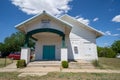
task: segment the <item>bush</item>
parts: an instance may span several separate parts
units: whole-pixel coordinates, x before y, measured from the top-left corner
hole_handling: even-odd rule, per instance
[[[98,55],[100,57],[102,57],[113,58],[117,55],[116,54],[111,48],[105,47],[97,47]]]
[[[116,54],[117,56],[117,53],[120,53],[120,40],[116,40],[118,41],[114,41],[114,42],[111,46],[111,47]]]
[[[64,68],[68,68],[68,65],[69,67],[68,61],[62,61],[62,67]]]
[[[95,67],[100,67],[99,61],[97,60],[93,60],[92,63]]]
[[[16,65],[18,69],[19,68],[23,68],[26,67],[26,61],[24,60],[18,60]]]

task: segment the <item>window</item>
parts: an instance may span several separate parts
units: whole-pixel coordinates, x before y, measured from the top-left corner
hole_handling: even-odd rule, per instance
[[[77,54],[78,54],[78,47],[76,46],[74,46],[74,53]]]
[[[44,23],[49,23],[51,21],[48,19],[42,19],[41,22]]]

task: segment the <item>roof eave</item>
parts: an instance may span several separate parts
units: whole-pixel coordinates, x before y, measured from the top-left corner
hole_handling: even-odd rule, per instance
[[[100,31],[96,33],[99,33],[95,35],[97,35],[96,38],[98,38],[105,35],[103,32]]]
[[[29,22],[39,16],[43,14],[44,13],[41,13],[28,19],[16,25],[15,24],[15,28],[19,28],[20,27],[26,23]]]
[[[67,14],[64,15],[59,18],[61,18],[65,16],[67,16],[78,22],[83,25],[87,27],[85,28],[87,28],[95,32],[96,34],[96,38],[100,37],[104,35],[104,33],[98,30],[97,30],[94,28],[88,25],[86,25],[78,21],[74,18],[70,16]]]

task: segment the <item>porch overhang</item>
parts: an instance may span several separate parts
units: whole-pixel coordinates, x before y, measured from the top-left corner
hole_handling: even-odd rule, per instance
[[[25,28],[29,26],[26,25],[28,25],[35,21],[36,20],[41,18],[45,16],[49,17],[49,18],[59,22],[59,23],[64,25],[66,27],[70,29],[72,29],[73,25],[72,25],[69,23],[63,20],[52,15],[51,15],[45,11],[42,11],[44,12],[39,14],[35,16],[33,16],[33,17],[26,20],[16,25],[15,28],[19,30],[24,33],[26,33]]]
[[[41,29],[37,29],[27,32],[25,42],[24,47],[28,47],[29,45],[29,38],[31,38],[37,41],[38,40],[31,35],[33,35],[39,33],[45,32],[49,32],[54,33],[62,37],[62,47],[66,47],[65,42],[65,33],[63,33],[63,32],[56,29],[48,28],[39,28]]]

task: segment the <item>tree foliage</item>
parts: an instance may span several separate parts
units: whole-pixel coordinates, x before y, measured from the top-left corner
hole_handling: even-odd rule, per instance
[[[108,57],[113,58],[111,57],[116,57],[117,54],[120,53],[120,40],[116,40],[118,41],[114,41],[112,45],[110,46],[112,47],[97,47],[98,55],[100,57]]]
[[[97,47],[98,53],[99,58],[100,57],[104,57],[113,58],[117,55],[116,54],[110,47]]]
[[[21,47],[25,46],[24,45],[25,39],[25,35],[24,34],[20,32],[15,32],[17,33],[14,33],[10,36],[5,38],[4,42],[2,43],[0,43],[0,51],[2,52],[3,56],[5,56],[9,55],[9,53],[13,52],[17,52],[21,50]],[[30,45],[28,46],[33,47],[34,45],[34,43],[31,39],[29,43]]]
[[[111,47],[114,51],[115,52],[117,53],[115,54],[120,53],[120,40],[118,40],[114,42],[111,46]]]

